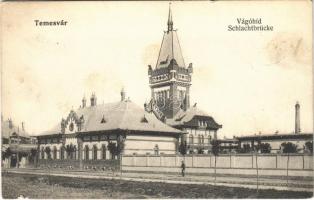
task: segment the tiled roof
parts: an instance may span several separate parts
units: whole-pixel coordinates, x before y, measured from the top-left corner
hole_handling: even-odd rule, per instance
[[[220,127],[222,126],[215,122],[215,120],[205,112],[201,110],[195,106],[192,107],[191,107],[186,111],[185,111],[181,109],[176,115],[173,119],[167,119],[166,123],[172,126],[179,126],[191,121],[194,117],[198,116],[202,117],[206,117],[210,119],[208,122],[209,122],[208,126],[215,129],[218,128],[222,128]]]
[[[169,31],[165,32],[163,38],[159,54],[158,59],[156,64],[156,68],[161,68],[168,67],[172,59],[175,59],[176,63],[181,67],[185,67],[185,65],[178,38],[177,34],[175,30],[171,31]]]
[[[79,132],[105,131],[108,130],[118,130],[116,129],[125,130],[148,131],[151,132],[164,132],[177,134],[182,132],[167,125],[158,120],[153,114],[148,113],[143,109],[134,103],[129,100],[125,100],[119,102],[104,104],[89,107],[81,108],[77,109],[79,110],[74,111],[78,117],[83,116],[84,120],[83,126]],[[53,129],[49,131],[43,132],[43,135],[61,133],[61,124],[59,123]],[[105,123],[100,123],[103,121]]]

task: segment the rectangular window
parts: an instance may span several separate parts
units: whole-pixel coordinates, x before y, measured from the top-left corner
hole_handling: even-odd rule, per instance
[[[105,135],[101,135],[100,138],[100,140],[107,140],[107,136]]]
[[[98,139],[98,136],[92,136],[92,140],[95,141],[99,140]]]
[[[89,141],[90,140],[90,136],[84,136],[83,140],[85,141]]]

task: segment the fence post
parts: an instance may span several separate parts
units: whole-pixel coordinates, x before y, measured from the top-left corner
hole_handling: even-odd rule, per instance
[[[174,157],[175,161],[175,166],[176,168],[177,160],[177,156],[176,153]]]
[[[160,163],[160,168],[162,165],[162,160],[161,162],[162,157],[161,159],[162,155],[161,153],[159,156],[160,160],[159,165]]]
[[[289,167],[289,154],[288,152],[287,163],[287,188],[288,186],[288,179],[289,175],[288,173],[289,169],[288,171]]]
[[[229,159],[230,169],[231,167],[231,152],[229,152],[229,156],[230,154]]]
[[[259,190],[259,179],[258,166],[258,156],[257,151],[255,157],[256,155],[256,165],[257,179],[257,194]]]
[[[254,167],[254,155],[252,151],[252,170]]]
[[[276,170],[278,167],[278,154],[276,154]]]
[[[304,170],[305,166],[304,161],[304,155],[305,157],[304,153],[302,156],[303,160],[303,164],[302,167]]]
[[[122,161],[123,157],[122,159],[122,153],[120,153],[120,179],[122,176]]]
[[[192,153],[192,169],[194,166],[194,162],[193,164],[194,161],[194,157]]]

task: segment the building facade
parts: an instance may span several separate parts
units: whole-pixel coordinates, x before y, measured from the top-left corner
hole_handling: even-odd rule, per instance
[[[191,62],[187,67],[186,65],[181,50],[181,48],[177,34],[177,30],[173,29],[173,24],[171,8],[169,8],[169,12],[167,25],[167,29],[164,33],[156,65],[154,68],[149,64],[148,69],[149,85],[151,89],[151,99],[145,106],[146,111],[154,113],[158,119],[171,126],[188,133],[181,138],[181,142],[186,143],[188,149],[188,153],[199,153],[208,152],[211,148],[210,144],[212,139],[217,139],[217,130],[222,127],[209,115],[198,108],[197,109],[196,103],[191,108],[190,103],[190,89],[192,81],[193,66]]]
[[[121,94],[121,101],[105,104],[97,104],[96,95],[92,94],[90,101],[90,106],[86,106],[86,99],[83,97],[82,104],[79,109],[70,111],[66,118],[62,118],[59,124],[53,129],[38,136],[38,147],[40,160],[61,160],[84,161],[85,163],[91,161],[102,161],[106,160],[117,159],[120,154],[175,154],[177,151],[178,141],[181,136],[182,131],[173,128],[161,122],[152,114],[148,113],[125,97],[125,93],[122,89]]]

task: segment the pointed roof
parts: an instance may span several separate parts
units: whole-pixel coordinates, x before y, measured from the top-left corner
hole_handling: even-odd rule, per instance
[[[161,46],[159,53],[158,59],[156,64],[156,68],[161,68],[168,67],[168,66],[173,58],[180,67],[185,67],[185,65],[179,41],[176,30],[173,30],[173,25],[171,8],[169,5],[169,10],[167,26],[168,26],[167,31],[164,32],[164,34]]]

